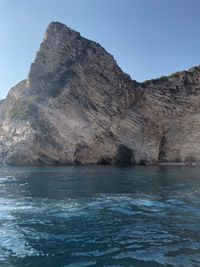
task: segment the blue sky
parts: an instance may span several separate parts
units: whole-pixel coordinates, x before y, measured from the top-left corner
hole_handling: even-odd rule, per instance
[[[200,20],[200,0],[56,0],[0,0],[0,34],[1,38],[0,45],[0,99],[4,98],[10,88],[27,76],[31,62],[33,62],[36,53],[43,38],[46,27],[52,21],[59,21],[78,31],[85,37],[97,41],[109,52],[114,55],[120,67],[138,81],[154,78],[192,67],[200,64],[200,36],[199,32]]]

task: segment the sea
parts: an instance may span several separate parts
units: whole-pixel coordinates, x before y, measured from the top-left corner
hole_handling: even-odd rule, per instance
[[[150,267],[173,266],[187,267],[200,266],[200,167],[194,166],[137,166],[133,167],[117,166],[102,166],[32,167],[0,167],[0,267],[53,267],[118,266]]]

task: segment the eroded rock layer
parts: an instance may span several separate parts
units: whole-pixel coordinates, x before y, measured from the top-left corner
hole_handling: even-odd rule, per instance
[[[119,68],[113,57],[98,44],[82,37],[76,32],[61,23],[53,22],[48,27],[44,39],[36,56],[35,62],[31,66],[27,79],[21,82],[11,89],[6,99],[0,102],[0,164],[37,164],[156,164],[160,162],[200,162],[200,68],[197,67],[165,77],[140,83],[133,80]]]

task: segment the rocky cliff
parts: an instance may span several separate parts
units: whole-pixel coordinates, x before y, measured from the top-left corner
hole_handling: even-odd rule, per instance
[[[32,65],[27,79],[21,82],[11,89],[6,99],[0,102],[0,164],[7,164],[89,164],[156,164],[160,162],[200,162],[200,67],[196,67],[186,71],[176,73],[171,76],[139,83],[133,80],[119,68],[113,57],[102,48],[99,44],[81,37],[79,33],[58,22],[53,22],[48,27],[43,41]]]

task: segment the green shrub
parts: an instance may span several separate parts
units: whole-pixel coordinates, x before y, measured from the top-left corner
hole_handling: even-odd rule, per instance
[[[11,119],[20,120],[24,120],[27,116],[27,105],[25,103],[17,102],[9,112],[9,115]]]

